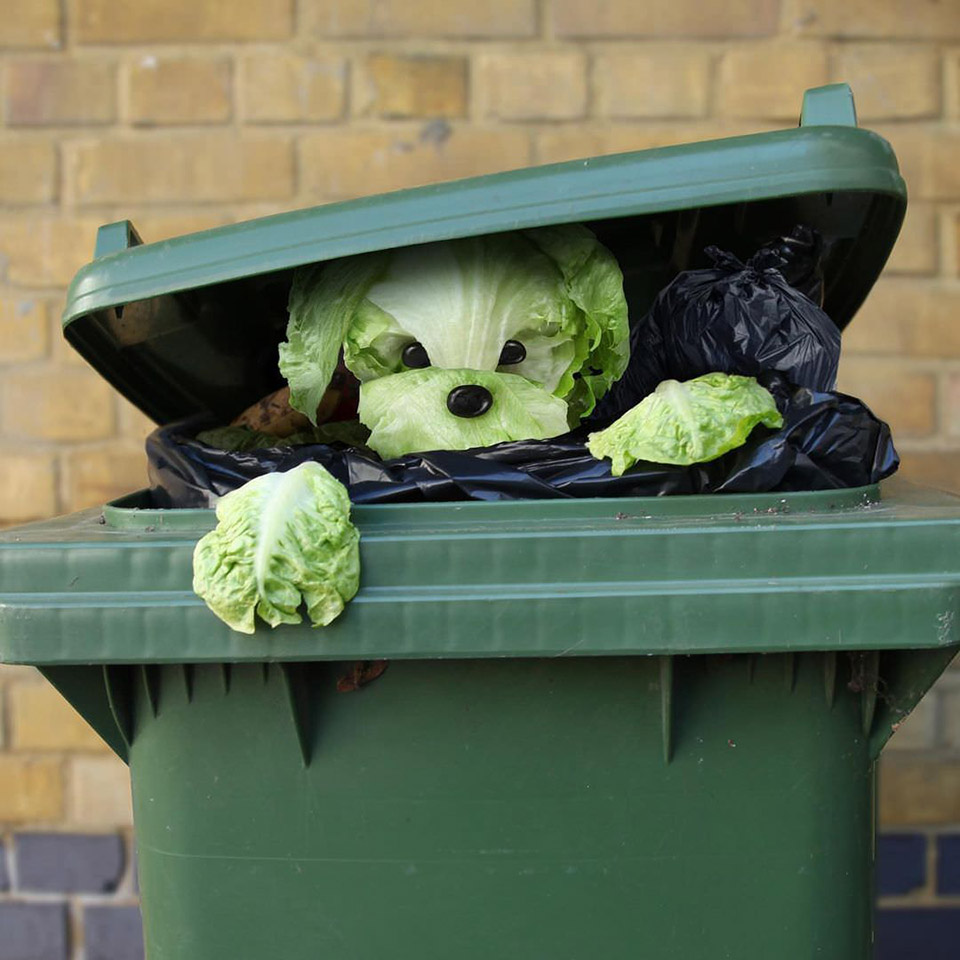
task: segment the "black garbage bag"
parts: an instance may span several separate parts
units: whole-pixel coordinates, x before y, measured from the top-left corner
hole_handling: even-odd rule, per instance
[[[782,374],[761,375],[760,381],[773,393],[785,421],[777,432],[758,427],[742,446],[709,463],[684,466],[639,463],[618,478],[611,475],[609,461],[597,461],[585,447],[588,426],[551,440],[510,442],[479,450],[425,452],[382,462],[375,454],[338,444],[311,444],[237,452],[220,451],[193,439],[199,425],[188,423],[159,428],[146,441],[153,502],[163,507],[211,506],[217,497],[264,473],[288,470],[309,459],[320,463],[345,485],[354,503],[642,496],[677,494],[817,490],[857,487],[875,483],[896,471],[899,462],[887,425],[876,418],[862,402],[846,395],[792,386]]]
[[[823,266],[824,244],[820,234],[807,225],[798,224],[787,234],[767,246],[781,257],[780,272],[789,284],[817,305],[822,307],[824,299],[824,279]]]
[[[772,370],[783,374],[794,384],[817,391],[834,390],[840,353],[840,331],[823,310],[787,278],[818,297],[823,296],[818,236],[808,228],[797,227],[793,233],[758,251],[744,264],[733,255],[711,246],[704,251],[714,266],[682,272],[658,294],[649,311],[631,329],[631,358],[626,372],[599,403],[590,422],[612,421],[635,405],[666,379],[684,381],[712,372],[757,376]]]

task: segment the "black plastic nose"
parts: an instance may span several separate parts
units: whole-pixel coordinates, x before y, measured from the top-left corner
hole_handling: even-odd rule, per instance
[[[451,390],[447,398],[447,408],[454,415],[465,418],[472,418],[482,415],[490,409],[493,399],[491,393],[485,387],[477,385],[461,385]]]

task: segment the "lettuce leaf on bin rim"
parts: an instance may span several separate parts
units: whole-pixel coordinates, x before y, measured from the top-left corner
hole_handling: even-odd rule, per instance
[[[386,460],[408,453],[433,450],[460,450],[484,447],[511,440],[545,439],[565,433],[568,428],[566,403],[524,378],[513,374],[477,371],[426,368],[406,371],[391,377],[369,381],[361,387],[358,417],[371,431],[367,444]],[[446,405],[447,396],[453,388],[470,384],[482,386],[489,390],[493,399],[489,410],[478,417],[464,418],[450,413]]]
[[[316,462],[305,462],[290,471],[261,475],[221,498],[216,505],[217,527],[198,541],[193,558],[193,590],[221,620],[240,633],[254,633],[256,614],[272,626],[301,623],[299,608],[303,603],[314,626],[327,625],[340,614],[359,587],[359,534],[349,519],[350,503],[345,487]]]
[[[605,429],[589,436],[588,449],[598,459],[609,458],[612,462],[611,473],[618,477],[639,461],[684,465],[710,461],[743,444],[758,423],[771,428],[781,428],[783,420],[772,395],[752,377],[715,373],[711,373],[682,383],[674,380],[664,380],[655,391]]]

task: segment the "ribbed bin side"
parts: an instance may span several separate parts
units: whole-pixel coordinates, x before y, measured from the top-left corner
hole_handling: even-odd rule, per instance
[[[864,734],[863,702],[846,658],[809,654],[717,657],[393,662],[381,677],[354,692],[338,692],[338,678],[351,673],[351,665],[159,667],[150,681],[133,685],[131,766],[146,936],[150,960],[376,958],[529,960],[534,957],[700,958],[864,960],[870,955],[873,764]]]

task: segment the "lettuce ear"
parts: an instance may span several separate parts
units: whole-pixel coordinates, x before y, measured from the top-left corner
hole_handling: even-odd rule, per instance
[[[584,318],[580,374],[566,398],[574,416],[583,417],[592,412],[597,401],[624,372],[630,358],[628,310],[623,290],[623,276],[615,257],[585,226],[569,224],[527,230],[523,234],[555,263],[562,275],[566,295],[579,310]]]
[[[287,341],[279,346],[279,368],[290,387],[290,404],[316,424],[316,411],[337,366],[341,347],[361,301],[384,268],[385,255],[373,254],[347,258],[327,263],[298,268],[294,274],[288,305]]]
[[[596,459],[609,458],[612,462],[611,473],[619,477],[638,461],[683,465],[710,461],[743,444],[758,423],[773,428],[781,428],[783,421],[772,395],[752,377],[711,373],[683,383],[673,380],[662,381],[655,391],[605,429],[588,437],[588,448]]]

